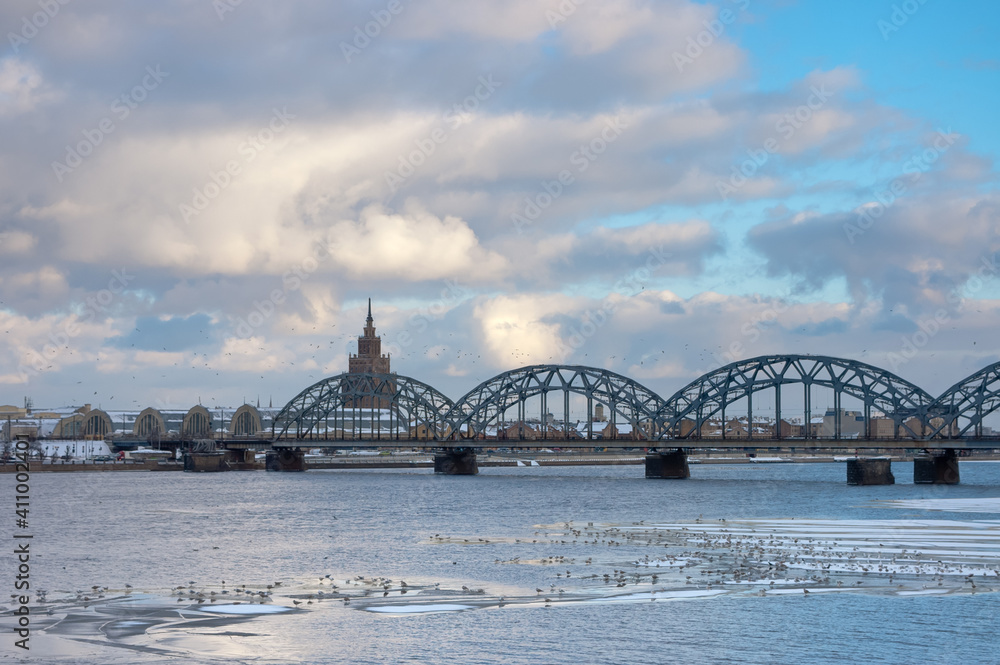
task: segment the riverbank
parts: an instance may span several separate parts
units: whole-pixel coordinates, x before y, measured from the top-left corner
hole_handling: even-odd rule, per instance
[[[70,472],[93,471],[164,471],[183,470],[183,463],[179,461],[131,460],[100,462],[88,462],[73,460],[68,461],[58,460],[54,462],[33,460],[29,464],[30,473],[43,472]],[[0,464],[0,473],[13,473],[17,471],[17,462],[8,462]]]

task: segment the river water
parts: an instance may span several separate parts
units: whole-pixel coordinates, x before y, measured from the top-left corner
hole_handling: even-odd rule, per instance
[[[911,464],[894,464],[898,485],[847,487],[844,464],[694,465],[689,480],[646,480],[641,466],[487,468],[477,477],[442,477],[425,470],[193,473],[38,473],[31,475],[31,528],[31,589],[45,591],[43,603],[32,593],[30,651],[15,648],[14,619],[6,612],[0,658],[45,663],[574,663],[964,663],[1000,663],[995,637],[1000,617],[1000,463],[962,462],[960,486],[913,485]],[[16,561],[7,555],[0,574],[13,594]],[[2,479],[13,514],[14,478]],[[9,544],[15,530],[12,516],[4,527]]]

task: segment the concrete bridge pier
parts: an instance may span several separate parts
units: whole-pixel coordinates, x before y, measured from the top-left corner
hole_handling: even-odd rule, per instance
[[[306,471],[306,466],[304,452],[297,448],[296,449],[282,448],[282,449],[267,451],[265,458],[265,467],[267,471]]]
[[[477,475],[479,470],[475,451],[470,449],[450,449],[436,451],[434,455],[434,472],[446,475]]]
[[[891,470],[891,458],[855,458],[847,461],[847,485],[890,485],[896,482]]]
[[[211,452],[188,452],[183,456],[184,471],[207,472],[217,472],[228,471],[229,469],[225,462],[225,453],[221,451],[215,451]]]
[[[674,452],[650,452],[645,458],[645,477],[663,479],[684,479],[690,477],[689,467],[685,451],[678,447]]]
[[[914,484],[928,483],[933,484],[958,484],[960,479],[958,458],[955,449],[948,449],[938,454],[929,453],[925,455],[919,456],[914,459]]]

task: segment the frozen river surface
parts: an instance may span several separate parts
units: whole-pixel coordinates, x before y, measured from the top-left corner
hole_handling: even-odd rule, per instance
[[[1000,614],[1000,464],[963,462],[960,486],[848,487],[843,464],[697,465],[688,481],[645,480],[640,466],[487,468],[477,477],[440,477],[426,471],[313,471],[305,473],[38,473],[31,476],[31,650],[17,649],[8,603],[0,654],[6,662],[73,663],[573,663],[956,663],[1000,663],[994,637]],[[7,555],[0,573],[13,594],[16,560]],[[896,478],[913,477],[909,464],[895,464]],[[8,477],[6,493],[13,509],[14,481]],[[14,520],[9,519],[5,537],[13,544]]]

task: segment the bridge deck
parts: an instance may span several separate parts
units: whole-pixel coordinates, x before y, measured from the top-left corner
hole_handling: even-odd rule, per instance
[[[783,439],[683,439],[656,441],[609,440],[482,440],[436,441],[375,439],[355,440],[281,440],[270,443],[274,448],[329,449],[472,449],[476,450],[515,449],[521,450],[560,449],[600,449],[613,450],[654,448],[663,450],[681,448],[691,450],[707,449],[734,450],[776,449],[809,452],[839,452],[867,450],[981,450],[1000,449],[1000,438],[982,439],[936,439],[926,440],[904,439],[816,439],[787,438]],[[226,448],[253,447],[250,443],[226,441]]]

